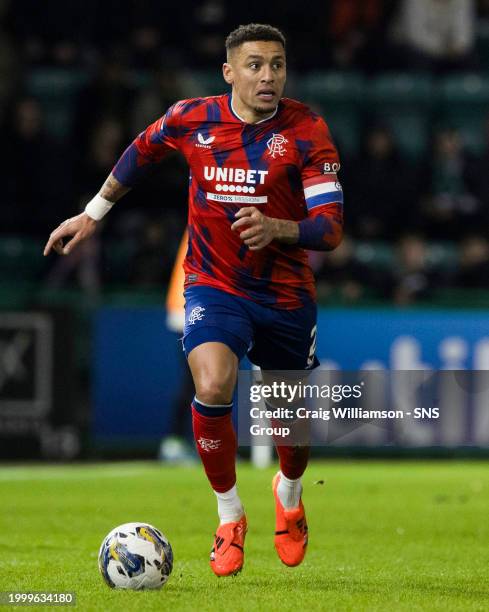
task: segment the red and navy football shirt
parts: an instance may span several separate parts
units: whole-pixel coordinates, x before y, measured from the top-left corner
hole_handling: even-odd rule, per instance
[[[315,298],[314,280],[305,248],[324,249],[334,248],[341,238],[343,195],[336,174],[339,168],[338,155],[325,122],[302,103],[286,98],[281,100],[273,116],[254,124],[245,123],[233,110],[231,96],[226,95],[179,101],[136,138],[113,169],[114,176],[124,185],[134,186],[154,164],[159,162],[170,150],[178,150],[185,156],[190,168],[188,226],[189,236],[188,249],[184,264],[187,286],[191,284],[211,286],[268,306],[285,309],[297,308]],[[236,212],[243,206],[255,206],[267,216],[299,222],[300,234],[299,243],[291,245],[274,241],[261,250],[251,251],[231,228]]]

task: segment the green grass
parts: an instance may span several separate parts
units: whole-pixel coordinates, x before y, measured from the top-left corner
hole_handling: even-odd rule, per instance
[[[239,489],[248,514],[249,530],[246,543],[246,560],[243,572],[235,578],[216,579],[208,567],[208,554],[216,525],[215,502],[200,467],[163,467],[155,463],[134,463],[76,466],[2,467],[0,471],[0,591],[75,591],[79,610],[228,610],[353,610],[488,610],[489,602],[489,469],[484,462],[328,462],[311,463],[304,479],[304,498],[310,529],[310,547],[304,563],[299,568],[287,568],[280,563],[273,548],[274,519],[271,486],[272,470],[259,471],[244,463],[238,467]],[[170,538],[175,558],[174,571],[166,587],[156,592],[112,591],[104,584],[97,570],[97,552],[102,538],[116,525],[130,521],[150,521]],[[325,485],[313,484],[323,478]]]

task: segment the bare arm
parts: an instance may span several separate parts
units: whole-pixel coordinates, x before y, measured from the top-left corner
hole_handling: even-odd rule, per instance
[[[100,196],[112,202],[116,202],[126,194],[130,191],[131,188],[124,185],[117,180],[111,172],[107,178],[100,191]]]
[[[81,242],[92,236],[96,229],[98,221],[93,218],[85,211],[80,214],[64,221],[50,234],[50,237],[44,249],[44,256],[48,255],[52,248],[58,255],[67,255]],[[118,181],[111,173],[106,180],[98,195],[111,203],[116,202],[127,193],[131,190]],[[63,247],[63,239],[67,237],[73,237],[67,243]]]

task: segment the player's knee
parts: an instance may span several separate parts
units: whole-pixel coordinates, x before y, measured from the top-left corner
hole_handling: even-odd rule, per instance
[[[196,395],[198,400],[203,403],[210,406],[215,405],[221,405],[228,404],[232,401],[233,389],[232,384],[227,380],[212,376],[204,376],[199,382],[196,389]]]
[[[225,346],[219,344],[215,346],[203,345],[193,350],[189,356],[189,363],[195,385],[197,399],[201,402],[208,405],[222,405],[231,403],[237,376],[238,361],[235,355]]]

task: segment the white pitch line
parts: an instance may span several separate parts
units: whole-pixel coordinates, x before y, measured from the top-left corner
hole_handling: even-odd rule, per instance
[[[149,465],[145,466],[140,465],[130,466],[126,465],[122,466],[113,465],[100,467],[101,466],[87,466],[81,471],[79,467],[68,466],[64,467],[42,468],[35,467],[29,468],[15,466],[0,469],[0,482],[21,481],[60,480],[80,480],[106,478],[114,478],[138,475],[150,471],[156,471],[156,466]]]

